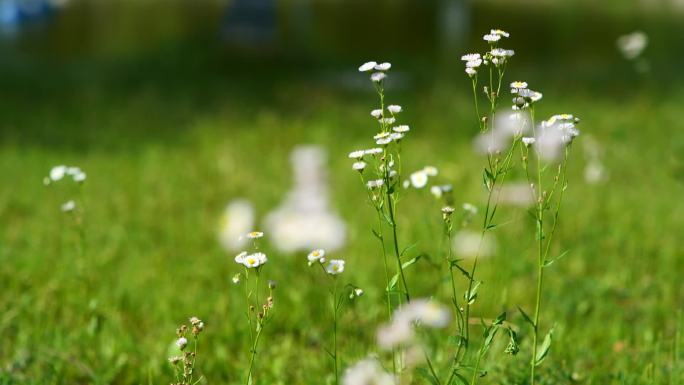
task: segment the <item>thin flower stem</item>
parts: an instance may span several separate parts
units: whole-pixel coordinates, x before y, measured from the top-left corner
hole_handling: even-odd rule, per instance
[[[251,350],[251,355],[246,382],[246,385],[250,385],[253,384],[253,379],[252,375],[253,369],[258,343],[263,329],[263,325],[261,321],[257,321],[259,325]]]
[[[406,302],[410,302],[410,295],[401,260],[401,256],[399,250],[397,234],[397,226],[395,214],[394,203],[391,193],[387,189],[388,210],[392,229],[393,241],[394,249],[397,262],[397,267],[404,290]]]
[[[333,277],[334,282],[333,287],[332,307],[333,309],[333,355],[332,355],[334,367],[335,385],[339,384],[338,364],[337,345],[337,322],[338,310],[337,287],[337,278]]]

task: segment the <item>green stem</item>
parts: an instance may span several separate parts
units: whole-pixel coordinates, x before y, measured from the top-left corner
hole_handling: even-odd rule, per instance
[[[246,383],[246,385],[253,385],[253,379],[252,375],[254,362],[255,361],[256,351],[262,330],[263,330],[263,325],[261,321],[257,321],[260,325],[258,328],[251,350],[251,355]]]
[[[410,302],[410,295],[401,260],[401,256],[399,250],[397,235],[397,225],[394,210],[394,201],[391,194],[388,188],[387,192],[387,196],[388,210],[390,218],[392,230],[393,238],[393,242],[395,254],[397,262],[397,266],[398,272],[400,276],[404,290],[406,302]]]
[[[333,277],[334,281],[333,296],[332,300],[333,312],[333,361],[334,367],[335,385],[339,384],[338,364],[337,345],[337,317],[338,313],[337,284],[337,278]]]

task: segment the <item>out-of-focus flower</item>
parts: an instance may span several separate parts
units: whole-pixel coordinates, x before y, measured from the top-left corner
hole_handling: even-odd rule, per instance
[[[352,166],[353,170],[359,171],[363,171],[367,165],[366,162],[360,161],[356,162],[354,162]]]
[[[184,350],[187,345],[188,342],[186,338],[185,337],[181,337],[177,339],[176,344],[179,348],[180,350]]]
[[[499,195],[499,201],[501,204],[526,208],[534,204],[535,198],[529,184],[522,182],[513,182],[502,185]]]
[[[455,253],[459,256],[465,258],[473,258],[477,256],[479,250],[479,257],[487,257],[493,255],[497,248],[495,239],[489,232],[483,236],[480,232],[475,232],[467,230],[463,230],[456,233],[453,238],[453,242],[452,246]]]
[[[467,62],[473,61],[481,59],[481,55],[478,53],[471,53],[461,56],[461,60]]]
[[[70,200],[61,205],[61,211],[64,212],[69,212],[73,211],[76,207],[76,205],[74,201],[72,200]]]
[[[344,271],[345,267],[345,261],[343,260],[330,260],[327,266],[326,267],[326,272],[331,275],[336,275],[340,274]]]
[[[418,324],[433,328],[442,328],[447,326],[451,318],[448,310],[444,307],[432,301],[424,299],[417,299],[410,302],[400,309],[395,310],[390,324],[380,327],[377,335],[378,343],[382,349],[391,349],[397,346],[411,342],[414,338],[413,325]]]
[[[251,239],[258,239],[263,237],[264,233],[259,231],[254,231],[247,233],[247,235],[246,236]]]
[[[317,261],[322,261],[325,255],[325,250],[323,249],[315,249],[308,254],[307,258],[310,265]]]
[[[607,173],[605,168],[599,160],[596,159],[589,162],[586,166],[584,170],[584,177],[585,181],[589,184],[597,184],[606,180],[607,178]]]
[[[379,179],[375,180],[371,180],[367,182],[367,186],[369,189],[373,189],[378,188],[384,184],[384,180],[382,179]]]
[[[349,156],[350,159],[360,159],[365,155],[365,151],[363,150],[357,150],[350,153]]]
[[[394,114],[401,112],[403,110],[401,106],[397,105],[390,105],[387,107],[388,111],[389,111]]]
[[[477,214],[478,211],[477,207],[472,204],[468,203],[463,203],[462,207],[465,212],[471,214],[469,215],[473,215]]]
[[[400,126],[393,127],[393,131],[399,133],[405,133],[409,131],[410,129],[408,125],[398,125]]]
[[[372,155],[377,155],[383,153],[384,150],[381,148],[371,148],[373,149],[364,150],[365,154]]]
[[[622,54],[626,59],[631,60],[638,58],[644,50],[648,45],[649,40],[647,35],[642,31],[636,31],[619,37],[616,42],[618,48]]]
[[[427,173],[423,170],[419,170],[411,174],[410,175],[409,179],[411,184],[414,188],[421,188],[425,187],[428,181],[428,177]]]
[[[386,74],[383,72],[376,72],[371,75],[371,80],[374,82],[379,82],[385,79],[386,78]]]
[[[66,171],[67,167],[63,165],[59,165],[54,167],[50,170],[49,177],[52,181],[58,181],[62,179],[66,173]]]
[[[383,110],[381,109],[375,109],[371,111],[370,115],[377,119],[380,119],[383,115]]]
[[[342,385],[395,385],[396,383],[393,376],[385,371],[379,363],[374,359],[369,358],[360,361],[346,370],[342,379]]]
[[[360,66],[359,69],[360,72],[366,72],[375,69],[375,66],[378,64],[374,61],[369,61]]]
[[[483,36],[483,40],[488,41],[486,42],[493,43],[499,41],[501,38],[501,36],[497,34],[491,34],[491,33]]]
[[[535,143],[536,139],[533,137],[524,137],[520,140],[522,140],[523,144],[527,147]]]
[[[238,199],[229,203],[226,207],[220,219],[218,233],[218,238],[220,243],[225,250],[229,252],[234,252],[243,248],[247,245],[248,239],[243,235],[252,229],[254,225],[255,216],[253,207],[249,201],[242,199]]]
[[[383,62],[385,63],[376,64],[374,68],[375,70],[380,71],[388,71],[391,67],[391,63],[387,62]]]

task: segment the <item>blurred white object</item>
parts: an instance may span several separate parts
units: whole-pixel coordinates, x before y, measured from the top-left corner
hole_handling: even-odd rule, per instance
[[[642,31],[635,31],[635,32],[621,36],[617,40],[617,46],[618,48],[626,59],[631,60],[635,59],[640,56],[643,51],[648,45],[649,40],[647,35]]]
[[[245,235],[253,229],[255,218],[254,209],[249,201],[242,199],[236,199],[229,203],[226,207],[220,221],[219,240],[224,249],[230,252],[235,252],[243,249],[249,241],[249,238]]]
[[[326,156],[324,150],[317,146],[301,146],[294,149],[291,156],[291,161],[294,173],[294,187],[287,195],[284,202],[266,217],[266,228],[274,245],[279,251],[289,253],[320,248],[332,251],[343,248],[346,238],[346,224],[329,209],[329,197],[325,164]]]
[[[585,181],[589,184],[597,184],[602,182],[607,179],[607,173],[602,163],[598,160],[594,159],[587,164],[584,171],[584,175]]]
[[[482,233],[467,230],[463,230],[456,233],[453,238],[452,249],[456,254],[458,256],[464,258],[475,258],[479,253],[479,257],[488,257],[494,254],[497,248],[496,241],[491,234],[485,234],[483,238]]]
[[[535,202],[535,198],[529,184],[525,182],[510,182],[502,185],[499,196],[499,200],[500,204],[525,208],[532,206]]]

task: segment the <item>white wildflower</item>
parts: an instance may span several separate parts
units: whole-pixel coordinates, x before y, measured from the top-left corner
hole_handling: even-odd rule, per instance
[[[386,74],[383,72],[376,72],[371,75],[371,80],[374,82],[380,82],[384,79],[386,78]]]
[[[427,173],[423,170],[422,170],[414,172],[410,176],[410,181],[411,185],[415,188],[424,188],[428,181],[428,177]]]
[[[360,66],[358,70],[361,72],[366,72],[374,69],[377,64],[375,61],[369,61]]]
[[[393,131],[399,133],[405,133],[409,131],[410,129],[408,125],[400,125],[392,128]]]
[[[436,186],[431,186],[430,191],[430,192],[434,197],[438,199],[442,197],[443,193],[443,192],[440,186],[434,185]]]
[[[377,119],[379,119],[381,118],[383,114],[383,110],[381,109],[375,109],[371,111],[370,115]]]
[[[337,275],[343,272],[345,267],[345,261],[343,260],[330,260],[327,266],[326,267],[326,272],[331,275]]]
[[[364,151],[365,154],[372,155],[377,155],[383,153],[384,150],[381,148],[372,148]]]
[[[367,186],[369,189],[373,189],[381,187],[384,183],[384,180],[382,179],[378,179],[374,180],[371,180],[367,182]]]
[[[489,34],[502,36],[507,38],[511,35],[507,32],[499,29],[491,29]]]
[[[364,150],[357,150],[350,153],[349,156],[350,159],[360,159],[364,156],[365,152]]]
[[[471,53],[461,56],[461,60],[466,62],[473,61],[481,59],[481,55],[478,53]]]
[[[477,74],[477,71],[474,69],[469,67],[465,69],[466,74],[467,74],[471,77]]]
[[[536,139],[533,137],[524,137],[520,140],[522,140],[523,144],[527,147],[535,143]]]
[[[74,201],[72,200],[70,200],[61,205],[61,211],[64,212],[69,212],[73,211],[76,207],[76,205]]]
[[[181,337],[177,339],[176,344],[179,348],[181,350],[182,350],[186,347],[188,342],[186,338],[185,337]]]
[[[52,181],[58,181],[62,179],[66,173],[67,167],[63,165],[53,167],[50,171],[49,176]]]
[[[317,261],[323,262],[324,261],[325,251],[324,249],[317,249],[310,252],[307,257],[308,260],[310,265]]]
[[[367,163],[363,161],[357,161],[359,162],[354,162],[352,166],[352,169],[358,171],[363,171],[367,165]]]
[[[471,214],[469,215],[473,215],[477,214],[478,210],[477,207],[470,203],[463,203],[462,207],[465,212]]]
[[[249,232],[246,236],[251,239],[257,239],[263,237],[264,233],[259,231],[251,231],[253,232]]]
[[[244,259],[248,254],[245,250],[234,257],[234,261],[239,264],[243,264],[244,263]]]
[[[390,105],[387,107],[388,111],[389,111],[394,114],[401,112],[403,110],[401,106],[397,105]]]
[[[469,68],[477,68],[481,66],[483,62],[481,59],[477,59],[475,60],[474,60],[466,62],[466,67]]]
[[[346,370],[342,379],[342,385],[395,385],[396,383],[393,376],[385,371],[379,363],[374,359],[368,358],[358,362]]]
[[[618,48],[626,59],[631,60],[635,59],[640,56],[643,51],[648,45],[648,36],[644,32],[640,31],[635,31],[635,32],[621,36],[617,40],[617,44]]]
[[[391,67],[391,63],[387,62],[383,62],[385,63],[376,64],[374,68],[377,71],[386,71],[390,69]]]
[[[483,39],[488,42],[491,43],[499,41],[501,38],[501,36],[497,34],[487,34],[483,36]]]

